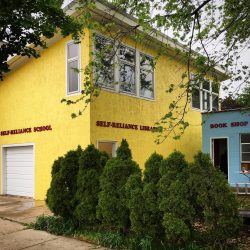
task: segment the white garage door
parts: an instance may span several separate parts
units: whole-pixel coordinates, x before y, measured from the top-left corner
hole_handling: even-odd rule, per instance
[[[5,178],[4,185],[4,193],[6,194],[22,196],[34,197],[34,165],[33,146],[18,146],[16,147],[9,147],[5,148],[5,169],[4,174]]]

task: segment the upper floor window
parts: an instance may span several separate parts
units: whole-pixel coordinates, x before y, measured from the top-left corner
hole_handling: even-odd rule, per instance
[[[80,91],[80,82],[79,67],[80,61],[79,63],[80,55],[79,51],[80,49],[80,45],[75,43],[72,41],[68,43],[67,44],[67,94],[69,95],[77,93],[81,92]]]
[[[217,111],[219,107],[219,93],[218,86],[217,86],[210,81],[205,79],[201,82],[198,82],[194,84],[192,84],[192,96],[191,100],[192,108],[201,110],[202,111]]]
[[[100,86],[107,89],[111,89],[117,92],[125,93],[131,95],[143,98],[152,99],[154,98],[154,71],[153,58],[140,52],[134,48],[125,45],[121,45],[117,46],[113,40],[109,39],[98,34],[95,34],[95,54],[96,58],[95,77],[95,82]]]

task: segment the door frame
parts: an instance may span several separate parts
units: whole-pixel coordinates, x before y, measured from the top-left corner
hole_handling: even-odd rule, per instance
[[[220,136],[222,137],[210,137],[210,156],[212,160],[212,161],[214,165],[214,153],[213,140],[216,139],[226,139],[227,141],[227,152],[228,168],[228,182],[229,184],[230,177],[230,173],[229,169],[230,171],[229,152],[229,137],[225,136]]]
[[[35,198],[35,143],[22,143],[20,144],[5,144],[1,146],[1,157],[2,161],[1,174],[2,177],[1,178],[2,183],[1,188],[1,193],[2,195],[6,194],[5,185],[6,180],[6,176],[4,172],[5,172],[6,166],[6,154],[7,148],[15,147],[19,147],[32,146],[33,160],[33,168],[34,173],[33,178],[33,190],[32,197],[30,198]]]

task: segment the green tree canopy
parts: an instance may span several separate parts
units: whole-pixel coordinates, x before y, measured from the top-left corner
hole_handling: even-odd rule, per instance
[[[61,7],[64,0],[52,0],[48,1],[40,0],[2,0],[0,3],[0,79],[3,79],[3,74],[9,71],[9,66],[6,62],[10,56],[18,55],[31,57],[32,56],[36,58],[39,56],[38,48],[46,48],[46,38],[52,38],[56,33],[60,32],[62,36],[66,36],[70,34],[77,40],[82,32],[82,26],[81,22],[74,18],[67,15],[66,14]]]

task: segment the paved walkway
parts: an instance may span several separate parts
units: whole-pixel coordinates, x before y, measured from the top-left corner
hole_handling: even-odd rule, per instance
[[[82,241],[70,238],[60,236],[56,236],[43,231],[39,231],[27,228],[24,224],[27,223],[34,222],[36,217],[37,216],[43,214],[51,214],[43,201],[38,202],[28,199],[14,197],[0,196],[0,250],[19,250],[23,249],[36,250],[47,250],[60,249],[70,250],[79,249],[83,250],[96,249],[104,250],[106,248],[99,247],[89,243]]]

